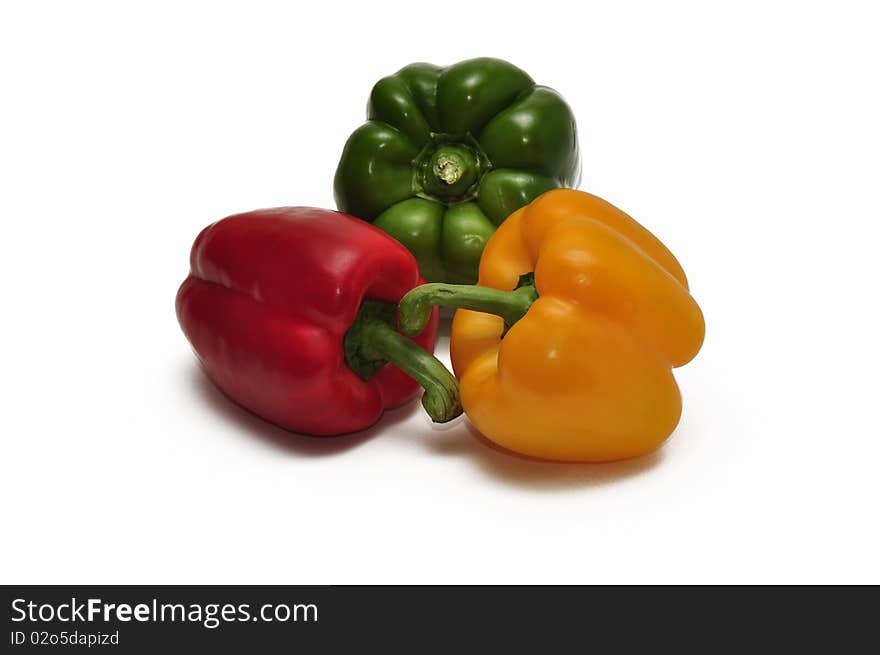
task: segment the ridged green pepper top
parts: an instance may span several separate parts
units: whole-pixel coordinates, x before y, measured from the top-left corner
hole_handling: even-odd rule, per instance
[[[429,281],[468,283],[476,281],[480,255],[489,237],[506,217],[548,189],[578,185],[579,159],[575,121],[570,108],[555,90],[537,85],[524,71],[502,60],[481,57],[444,68],[424,63],[412,64],[377,82],[371,93],[366,122],[351,135],[344,148],[335,177],[335,199],[340,210],[374,223],[406,246],[417,257],[423,277]]]

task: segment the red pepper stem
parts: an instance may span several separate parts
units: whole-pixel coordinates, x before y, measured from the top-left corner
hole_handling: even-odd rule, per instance
[[[487,287],[472,285],[460,285],[440,283],[431,283],[414,288],[404,296],[398,306],[398,321],[401,331],[409,335],[419,334],[427,324],[432,307],[436,305],[456,307],[492,314],[502,317],[508,329],[525,315],[533,302],[537,299],[538,295],[533,284],[521,286],[512,291],[504,291]]]
[[[345,359],[350,368],[363,379],[368,379],[385,364],[390,362],[418,382],[425,390],[421,403],[434,422],[445,423],[462,414],[457,380],[437,358],[395,330],[390,323],[394,316],[394,305],[367,300],[363,304],[356,320],[346,334],[344,341]]]

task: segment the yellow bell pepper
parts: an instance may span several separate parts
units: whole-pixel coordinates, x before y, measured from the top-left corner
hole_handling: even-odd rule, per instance
[[[459,306],[452,325],[451,350],[453,369],[460,380],[462,407],[477,429],[491,441],[518,453],[549,460],[598,462],[631,458],[655,449],[673,432],[681,415],[681,397],[671,369],[686,364],[698,353],[704,338],[704,320],[678,261],[657,238],[620,209],[586,192],[563,189],[549,191],[507,218],[488,242],[480,263],[478,286],[430,284],[413,289],[398,305],[401,330],[417,334],[426,322],[432,304]]]

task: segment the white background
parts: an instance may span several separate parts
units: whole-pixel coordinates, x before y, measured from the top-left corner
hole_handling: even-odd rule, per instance
[[[880,41],[873,3],[652,3],[454,2],[436,3],[4,3],[0,15],[0,273],[3,281],[0,365],[2,420],[0,579],[5,583],[880,582],[878,496],[880,361],[877,297],[880,224]],[[490,449],[460,421],[445,429],[433,429],[414,402],[365,434],[326,441],[299,437],[270,426],[230,404],[204,379],[174,318],[173,299],[187,271],[189,245],[202,226],[234,212],[289,203],[332,207],[332,176],[344,140],[361,121],[372,82],[414,60],[447,64],[482,54],[506,58],[563,93],[575,109],[581,136],[584,188],[617,204],[655,232],[683,262],[707,319],[707,342],[697,359],[677,373],[685,401],[682,423],[658,453],[632,462],[601,466],[535,463]]]

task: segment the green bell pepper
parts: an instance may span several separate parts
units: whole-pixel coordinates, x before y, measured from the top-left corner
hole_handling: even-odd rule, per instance
[[[444,68],[416,62],[381,80],[372,88],[367,114],[368,121],[349,136],[336,171],[334,190],[338,209],[373,223],[405,245],[418,259],[422,276],[430,282],[475,283],[480,256],[487,240],[506,217],[544,192],[557,187],[575,187],[579,180],[579,158],[575,121],[571,109],[556,91],[536,84],[525,72],[502,60],[481,57]]]

